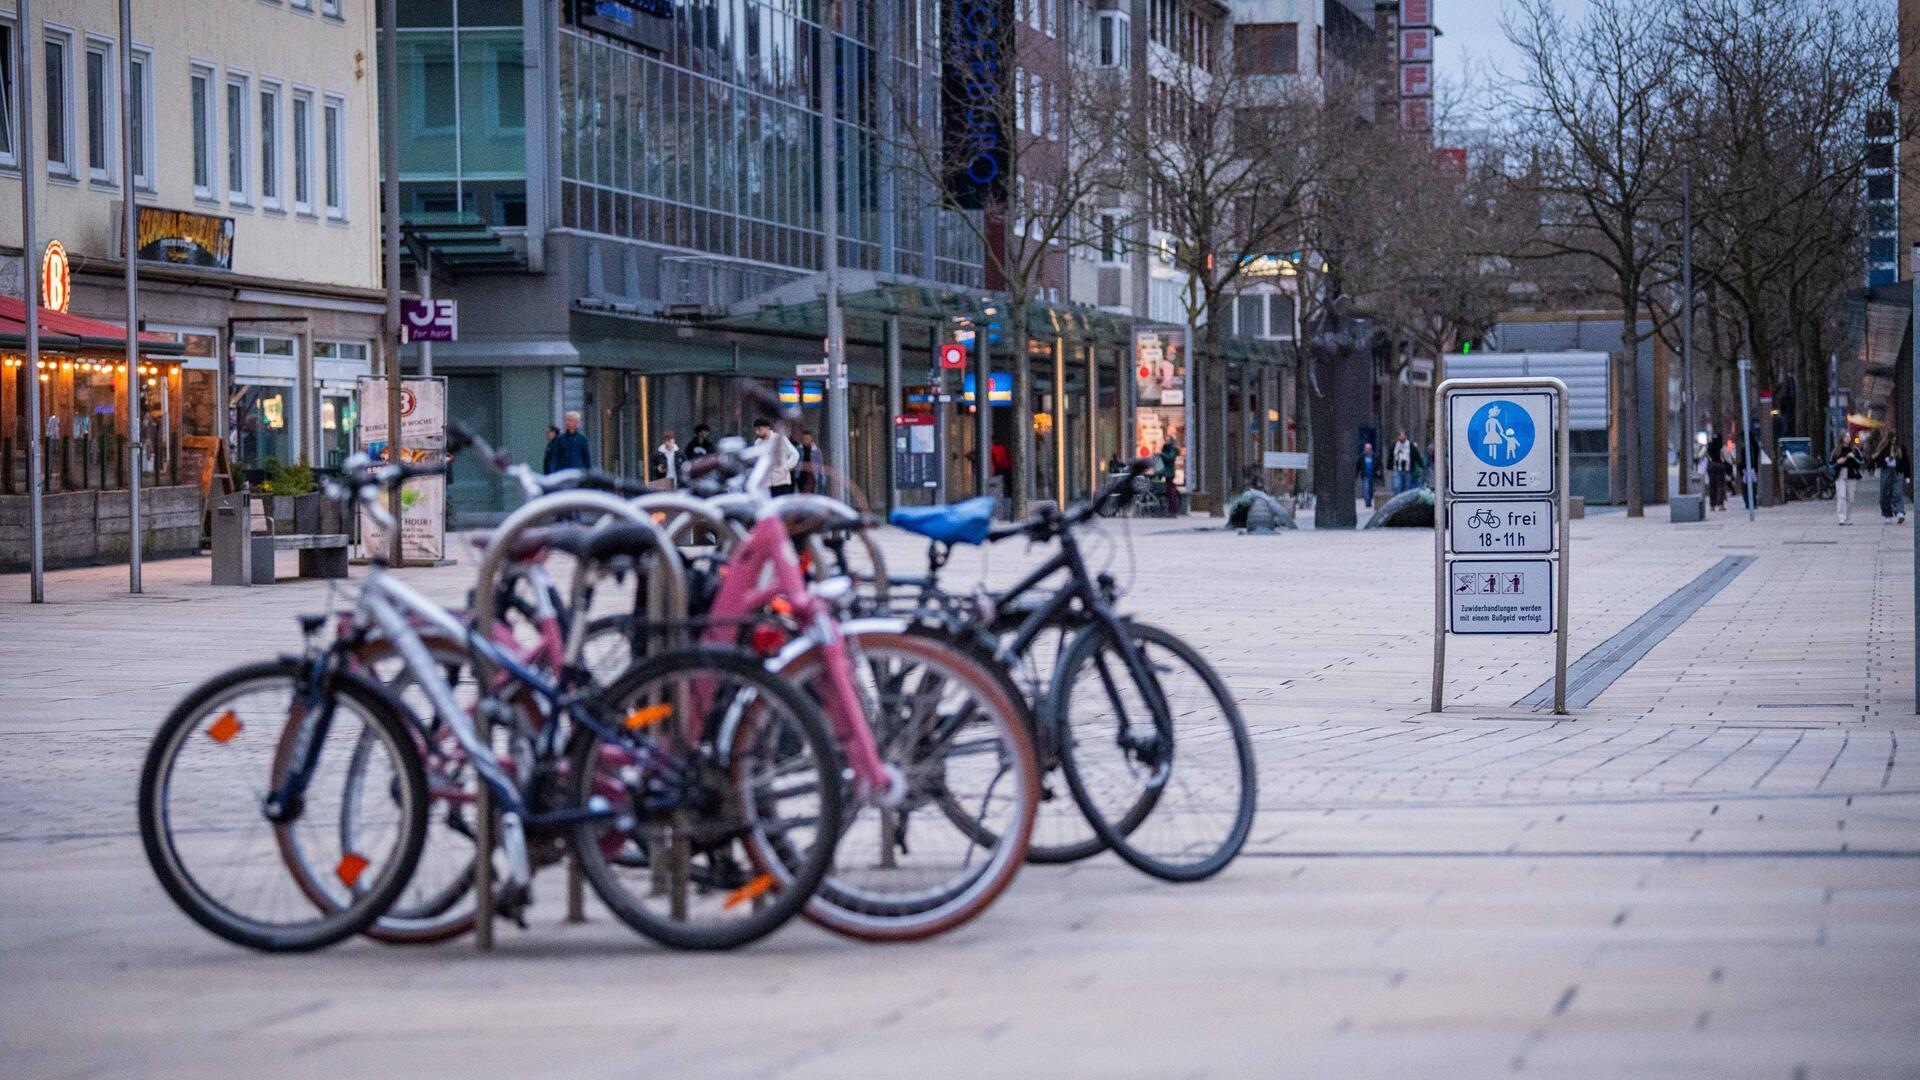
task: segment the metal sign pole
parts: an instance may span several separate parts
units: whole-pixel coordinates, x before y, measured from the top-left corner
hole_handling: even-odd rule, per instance
[[[1558,504],[1557,606],[1555,692],[1555,715],[1566,715],[1567,665],[1569,637],[1570,559],[1570,405],[1568,392],[1563,388],[1557,393],[1559,425],[1557,444],[1559,458],[1557,480],[1560,493]]]
[[[24,304],[26,357],[28,481],[30,518],[30,603],[44,603],[44,561],[41,362],[39,336],[39,297],[41,258],[36,233],[36,194],[38,171],[33,155],[32,85],[33,53],[27,42],[37,36],[31,32],[30,0],[19,0],[14,70],[23,74],[17,81],[17,111],[23,136],[15,141],[22,182],[22,291]],[[128,379],[136,377],[130,366]]]
[[[1450,424],[1444,429],[1447,383],[1443,381],[1436,389],[1434,399],[1434,430],[1432,470],[1435,483],[1434,538],[1435,565],[1434,582],[1434,657],[1430,712],[1442,712],[1447,631],[1448,581],[1446,554],[1446,540],[1450,479],[1447,455],[1451,432]]]
[[[388,418],[388,460],[398,465],[403,460],[402,376],[400,358],[400,239],[397,135],[399,86],[397,60],[396,0],[381,0],[381,123],[382,211],[384,229],[383,274],[386,292],[383,344],[387,380]],[[390,489],[388,509],[393,522],[387,557],[392,567],[399,568],[404,563],[402,493],[399,484]]]
[[[1749,377],[1751,369],[1751,360],[1743,356],[1738,363],[1741,403],[1742,429],[1742,442],[1744,453],[1743,489],[1750,522],[1755,521],[1757,497],[1757,476],[1754,466],[1754,452],[1752,442],[1752,428],[1749,411]]]
[[[137,318],[137,203],[134,162],[136,143],[133,88],[131,0],[120,0],[121,82],[122,150],[122,190],[124,197],[122,248],[124,263],[126,322],[126,360],[130,443],[129,498],[129,593],[142,593],[143,538],[141,524],[141,486],[144,463],[143,428],[144,415]]]

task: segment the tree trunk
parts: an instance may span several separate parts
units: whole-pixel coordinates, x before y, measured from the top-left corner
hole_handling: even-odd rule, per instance
[[[1624,447],[1624,466],[1627,515],[1631,517],[1643,517],[1645,513],[1644,500],[1641,484],[1641,448],[1640,444],[1641,420],[1638,380],[1638,349],[1637,314],[1633,295],[1623,295],[1623,317],[1621,333],[1623,352],[1623,370],[1620,380],[1620,437]]]

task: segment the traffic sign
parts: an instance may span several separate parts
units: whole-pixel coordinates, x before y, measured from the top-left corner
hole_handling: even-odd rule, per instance
[[[1455,634],[1550,634],[1556,631],[1554,599],[1554,558],[1515,560],[1459,560],[1448,563],[1448,629]]]
[[[801,377],[823,377],[829,375],[829,363],[813,363],[797,364],[795,368],[795,375]]]
[[[1459,555],[1551,553],[1555,546],[1555,504],[1552,498],[1522,499],[1462,499],[1450,501],[1447,512],[1449,552]]]
[[[1458,495],[1501,495],[1550,494],[1555,491],[1557,468],[1557,400],[1552,390],[1456,392],[1448,396],[1450,489]]]
[[[944,369],[953,369],[964,368],[966,361],[966,346],[956,343],[947,343],[941,345],[939,349],[939,364]]]

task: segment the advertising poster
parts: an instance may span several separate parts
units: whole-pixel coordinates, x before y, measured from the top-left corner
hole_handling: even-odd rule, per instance
[[[401,460],[417,463],[438,463],[446,461],[446,381],[442,378],[404,378],[401,393]],[[410,481],[402,490],[400,520],[403,556],[408,561],[432,562],[445,556],[446,477],[424,477]],[[364,375],[358,380],[359,412],[356,439],[358,447],[375,460],[388,460],[388,388],[386,379]],[[385,533],[362,508],[360,512],[360,546],[362,556],[387,552]]]

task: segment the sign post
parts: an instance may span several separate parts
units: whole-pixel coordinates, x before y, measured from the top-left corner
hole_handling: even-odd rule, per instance
[[[1555,714],[1566,714],[1569,526],[1568,394],[1564,383],[1554,378],[1485,379],[1447,379],[1436,391],[1435,475],[1440,479],[1435,509],[1435,630],[1431,710],[1443,709],[1446,635],[1451,634],[1555,634]]]

